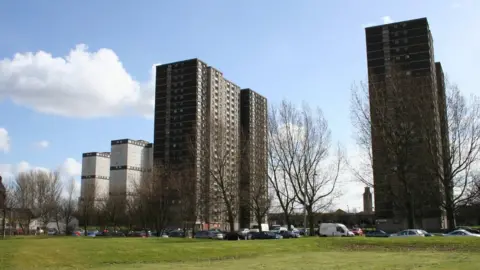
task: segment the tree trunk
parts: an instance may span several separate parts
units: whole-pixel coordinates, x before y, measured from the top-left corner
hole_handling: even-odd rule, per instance
[[[262,232],[262,225],[261,227],[262,222],[262,218],[257,212],[256,216],[256,220],[258,224],[259,228],[259,232]]]
[[[408,229],[415,229],[415,207],[413,201],[412,195],[409,195],[408,201],[406,206],[407,210],[407,217]]]
[[[313,211],[312,206],[307,206],[306,209],[307,213],[307,217],[309,228],[309,234],[310,236],[314,236],[315,235],[314,220],[314,215]]]
[[[235,220],[233,214],[230,212],[228,216],[230,228],[230,232],[234,232],[235,230]]]
[[[448,184],[445,190],[445,208],[447,221],[447,225],[449,230],[452,230],[456,228],[455,211],[455,204],[453,200],[453,188],[450,188]]]
[[[285,217],[285,222],[287,226],[287,228],[291,228],[292,222],[291,224],[290,216],[288,214],[284,213]]]

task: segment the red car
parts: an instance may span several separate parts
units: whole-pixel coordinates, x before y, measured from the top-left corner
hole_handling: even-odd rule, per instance
[[[350,232],[354,233],[355,236],[362,236],[363,234],[363,232],[361,228],[354,228],[350,230],[352,231]]]

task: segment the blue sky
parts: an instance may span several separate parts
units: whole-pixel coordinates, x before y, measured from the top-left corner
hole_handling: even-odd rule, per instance
[[[450,79],[458,84],[463,91],[473,93],[480,91],[474,75],[478,76],[479,48],[480,3],[473,0],[377,1],[224,1],[220,0],[188,1],[157,1],[153,0],[125,1],[104,0],[70,1],[2,0],[0,7],[0,172],[12,173],[27,167],[61,168],[70,175],[78,177],[82,153],[90,151],[109,151],[111,139],[126,138],[153,140],[153,121],[146,117],[151,111],[152,88],[149,83],[152,65],[197,57],[222,71],[225,77],[243,87],[249,87],[266,96],[272,105],[286,98],[298,103],[308,101],[310,105],[322,108],[332,130],[334,140],[342,143],[350,154],[356,150],[352,137],[349,107],[351,84],[366,78],[366,62],[364,26],[423,17],[428,17],[434,39],[436,60],[441,62]],[[344,198],[338,206],[360,207],[362,185],[345,184]],[[347,174],[343,178],[346,184],[352,178]],[[8,133],[8,148],[5,141]]]

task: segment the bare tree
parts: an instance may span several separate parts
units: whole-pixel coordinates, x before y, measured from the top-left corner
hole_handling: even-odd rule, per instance
[[[112,225],[116,229],[124,216],[125,218],[126,204],[125,200],[118,198],[118,196],[109,196],[101,201],[103,201],[102,209],[102,213],[105,217],[106,218],[108,223]]]
[[[172,206],[172,199],[169,193],[169,183],[171,175],[169,168],[166,164],[158,162],[150,170],[143,172],[141,179],[135,186],[135,192],[130,195],[135,197],[130,199],[136,203],[136,209],[140,216],[143,228],[147,228],[148,223],[152,223],[159,234],[164,228],[168,220],[167,219]]]
[[[433,108],[437,107],[437,100],[432,97],[432,84],[437,83],[432,78],[419,74],[405,73],[396,67],[392,67],[392,71],[387,74],[384,80],[380,80],[376,77],[369,78],[369,90],[372,125],[372,144],[376,171],[374,171],[375,179],[385,179],[375,184],[375,188],[388,195],[389,200],[395,212],[405,215],[409,227],[413,228],[419,225],[418,220],[439,212],[438,199],[442,193],[442,188],[439,182],[433,180],[438,178],[427,168],[439,167],[441,163],[440,155],[442,150],[439,143],[438,123],[439,119]],[[432,138],[436,139],[436,144],[429,147],[427,142]],[[379,216],[383,216],[382,209],[374,209]],[[432,151],[436,155],[425,155]]]
[[[468,202],[473,194],[468,192],[473,180],[472,173],[479,161],[480,145],[480,101],[473,95],[469,101],[465,98],[456,85],[449,85],[448,82],[441,82],[446,88],[446,93],[439,91],[438,95],[439,101],[439,115],[441,119],[439,131],[434,131],[426,130],[426,132],[440,132],[442,146],[441,147],[442,151],[437,150],[438,137],[428,137],[427,139],[433,166],[429,168],[435,176],[439,178],[444,193],[438,200],[442,208],[445,210],[449,229],[453,229],[456,227],[455,216],[459,206]],[[440,159],[444,166],[438,166],[435,162]],[[429,125],[424,125],[424,127],[429,127]]]
[[[475,205],[480,205],[480,175],[477,174],[479,173],[475,173],[473,177],[472,176],[473,180],[467,192],[468,192],[468,196],[469,200],[464,204]]]
[[[330,142],[330,131],[328,128],[328,124],[319,108],[315,115],[306,104],[300,110],[290,103],[283,101],[278,111],[276,111],[277,117],[271,119],[273,130],[271,138],[275,143],[272,144],[277,155],[281,170],[285,173],[292,187],[296,199],[304,208],[312,235],[314,231],[314,215],[316,210],[325,208],[330,205],[335,195],[337,181],[341,172],[343,161],[343,155],[339,149],[336,157],[332,158],[329,153],[331,147]]]
[[[272,121],[276,115],[272,112],[270,116],[272,119],[269,120],[269,138],[268,157],[268,180],[271,188],[272,188],[275,199],[283,213],[285,223],[289,229],[292,224],[291,218],[290,218],[294,211],[295,201],[295,195],[286,174],[282,169],[280,161],[280,153],[277,152],[277,148],[275,148],[275,144],[280,143],[274,135],[276,135],[277,129],[273,124],[277,123]],[[274,202],[272,200],[270,207],[273,208]]]
[[[200,195],[195,181],[196,180],[194,167],[183,164],[174,167],[170,175],[168,185],[170,193],[173,199],[172,205],[173,207],[172,211],[175,212],[184,231],[184,235],[187,236],[187,230],[191,228],[193,236],[195,233],[195,227],[199,213],[197,205],[200,201],[196,199],[198,195]]]
[[[72,231],[70,225],[74,218],[74,214],[77,209],[77,200],[75,196],[77,191],[74,179],[71,179],[65,188],[66,193],[65,197],[61,198],[58,204],[57,209],[57,214],[56,216],[57,228],[60,221],[63,221],[65,224],[65,232],[68,236]]]
[[[78,206],[79,215],[82,220],[85,233],[85,236],[87,236],[88,226],[92,224],[97,214],[97,210],[100,206],[96,196],[97,194],[97,185],[95,181],[83,181],[81,188],[81,195],[79,201],[79,208]]]
[[[352,93],[350,109],[351,117],[351,121],[354,128],[354,136],[356,143],[360,150],[360,156],[355,157],[360,162],[357,164],[353,164],[349,163],[348,165],[356,180],[362,183],[368,187],[374,188],[373,177],[373,165],[371,127],[370,105],[368,97],[368,85],[361,82],[360,85],[354,85],[352,88]]]
[[[35,177],[34,187],[36,190],[35,207],[34,211],[38,214],[35,215],[38,216],[42,223],[43,229],[45,229],[47,225],[50,221],[54,220],[55,216],[55,212],[59,203],[62,189],[62,184],[60,180],[59,172],[47,172],[38,170],[32,172]]]
[[[211,191],[211,200],[217,202],[216,209],[214,207],[214,212],[221,213],[225,215],[231,231],[235,231],[235,223],[238,215],[239,201],[239,194],[238,190],[239,186],[239,157],[240,153],[239,148],[235,149],[235,145],[239,142],[233,142],[230,144],[225,137],[225,130],[221,127],[218,128],[218,133],[214,135],[216,138],[216,142],[211,148],[208,155],[209,155],[210,162],[208,170],[210,179]]]
[[[260,225],[264,222],[271,207],[273,199],[273,193],[269,192],[268,183],[266,177],[266,172],[263,172],[263,177],[259,176],[251,180],[248,186],[248,191],[241,188],[242,192],[249,193],[244,196],[246,200],[247,210],[253,214],[253,217],[258,225],[260,231],[262,231],[262,226]]]
[[[13,193],[14,202],[17,207],[23,210],[29,209],[28,213],[32,213],[30,210],[35,208],[36,198],[37,198],[36,189],[36,182],[35,184],[36,177],[36,173],[35,169],[30,171],[20,173],[15,177],[13,190],[12,195]],[[30,234],[30,222],[34,215],[29,215],[17,221],[18,222],[23,232]]]

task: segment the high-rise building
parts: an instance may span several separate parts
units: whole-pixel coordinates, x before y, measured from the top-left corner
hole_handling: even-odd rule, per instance
[[[404,205],[392,199],[400,185],[397,177],[400,164],[396,161],[387,145],[391,140],[387,138],[381,126],[388,122],[389,127],[409,127],[415,139],[410,140],[408,147],[411,154],[401,168],[408,168],[408,179],[415,179],[409,182],[408,187],[412,193],[416,194],[414,203],[416,211],[415,218],[417,226],[427,229],[438,229],[445,225],[443,212],[438,201],[442,195],[441,186],[438,179],[431,170],[436,166],[442,166],[441,155],[432,154],[442,150],[441,127],[446,122],[440,116],[442,110],[439,106],[439,91],[443,93],[445,88],[437,87],[438,73],[434,58],[433,41],[428,22],[426,18],[422,18],[365,28],[366,35],[368,66],[370,103],[372,126],[372,144],[375,191],[375,215],[378,220],[383,220],[385,228],[397,229],[406,227],[407,214]],[[398,105],[404,106],[402,113],[402,117],[400,121]],[[378,111],[383,111],[386,117],[381,120]],[[428,144],[423,138],[428,138]]]
[[[239,162],[240,154],[240,87],[225,78],[221,72],[198,59],[192,59],[156,66],[156,76],[154,150],[154,163],[164,163],[172,167],[178,166],[183,170],[191,170],[195,176],[192,180],[193,192],[197,202],[198,223],[213,225],[226,224],[225,204],[218,184],[212,176],[212,172],[218,171],[220,165],[224,180],[228,179],[228,189],[239,194],[240,168]],[[239,196],[232,196],[229,202],[239,212]],[[239,227],[237,219],[235,226]]]
[[[365,190],[363,196],[363,212],[366,213],[372,213],[373,211],[373,201],[372,194],[370,190],[370,187],[365,187]]]
[[[110,152],[90,152],[83,154],[82,163],[81,188],[80,195],[80,203],[88,201],[89,203],[101,201],[107,199],[109,190],[110,174]]]
[[[267,99],[250,89],[242,89],[240,95],[241,149],[242,156],[241,160],[240,181],[240,201],[239,220],[241,228],[250,228],[252,223],[256,223],[255,211],[260,215],[265,214],[268,201],[268,177],[267,172],[268,168],[267,159]]]
[[[153,151],[152,150],[152,144],[146,141],[141,140],[121,139],[119,140],[111,140],[111,153],[109,165],[110,177],[109,193],[112,198],[121,201],[126,200],[129,195],[133,195],[136,191],[143,176],[143,173],[149,168],[151,168]]]

